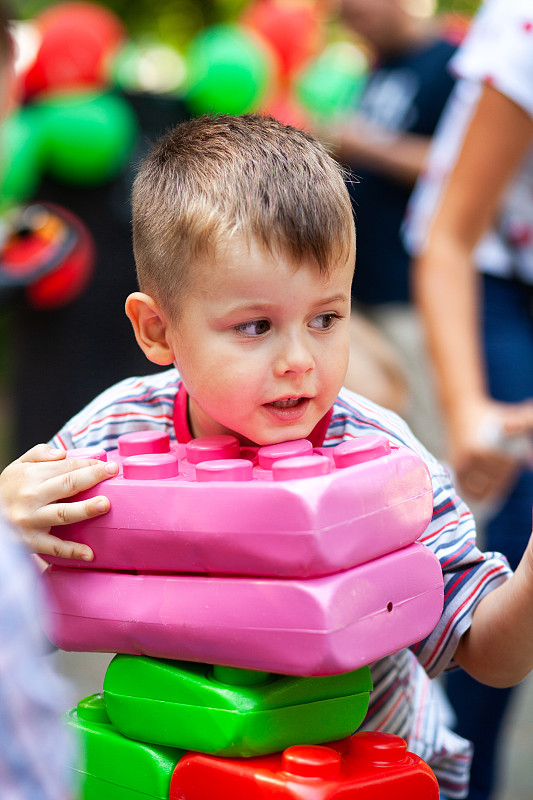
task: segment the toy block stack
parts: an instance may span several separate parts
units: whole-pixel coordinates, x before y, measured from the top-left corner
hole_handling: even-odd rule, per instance
[[[67,717],[83,734],[87,756],[84,800],[152,797],[191,800],[285,797],[319,800],[336,797],[378,798],[386,783],[394,780],[394,797],[438,798],[437,784],[429,768],[406,749],[402,740],[382,734],[353,734],[365,717],[371,685],[367,664],[422,639],[434,628],[442,609],[442,573],[438,560],[418,541],[432,514],[432,486],[425,464],[407,448],[395,447],[383,436],[363,436],[330,448],[314,448],[307,439],[259,448],[242,448],[233,436],[214,436],[172,446],[166,434],[142,431],[121,436],[114,452],[76,451],[72,454],[117,460],[120,474],[77,498],[105,493],[112,503],[108,515],[69,526],[68,537],[90,545],[95,555],[93,563],[53,561],[43,577],[56,601],[51,623],[44,622],[51,642],[66,650],[117,652],[106,673],[103,693],[84,700]],[[137,752],[156,769],[151,793],[125,780]]]

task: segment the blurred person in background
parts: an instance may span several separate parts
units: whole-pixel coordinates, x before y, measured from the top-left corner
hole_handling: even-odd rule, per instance
[[[37,596],[38,575],[30,557],[0,513],[0,797],[4,800],[67,800],[71,795],[71,772],[69,768],[75,756],[73,745],[67,730],[60,722],[59,716],[67,702],[65,687],[54,671],[49,655],[49,648],[38,622],[39,612],[43,613],[46,599]],[[10,103],[12,70],[12,46],[6,10],[0,6],[0,110],[3,118]]]
[[[419,255],[415,273],[418,299],[426,327],[449,436],[449,456],[462,491],[469,500],[485,503],[485,549],[502,551],[515,569],[525,548],[533,498],[532,444],[533,418],[533,6],[529,0],[486,0],[452,65],[460,79],[435,138],[427,170],[413,196],[407,226],[407,243]],[[487,800],[494,791],[497,741],[511,692],[479,685],[462,670],[449,675],[447,690],[458,717],[457,731],[475,743],[470,800]]]
[[[446,67],[455,50],[455,45],[444,39],[433,22],[416,15],[411,10],[413,4],[404,0],[339,0],[338,9],[345,24],[368,44],[373,52],[374,64],[357,109],[342,122],[322,131],[324,138],[331,143],[339,160],[350,166],[354,177],[348,184],[356,219],[357,237],[357,262],[352,292],[354,308],[374,323],[387,336],[392,350],[407,376],[409,397],[407,408],[400,409],[419,438],[438,456],[443,449],[435,417],[435,406],[424,366],[425,358],[421,329],[411,302],[409,259],[400,236],[401,225],[411,191],[424,163],[431,137],[455,81]],[[353,358],[345,385],[352,389],[357,376]],[[359,333],[355,326],[352,337],[353,348],[358,349]]]
[[[56,673],[50,654],[50,645],[46,642],[38,620],[43,613],[47,598],[37,596],[38,573],[33,561],[4,519],[0,516],[0,777],[0,797],[4,800],[65,800],[75,796],[72,780],[75,772],[71,769],[76,757],[74,743],[66,726],[61,723],[60,715],[68,706],[70,701],[62,678]]]

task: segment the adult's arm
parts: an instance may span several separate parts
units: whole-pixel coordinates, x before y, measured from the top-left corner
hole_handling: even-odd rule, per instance
[[[343,122],[325,129],[322,133],[324,139],[330,143],[336,156],[340,161],[348,163],[357,171],[357,167],[367,168],[397,180],[409,186],[413,186],[424,165],[430,143],[431,137],[417,134],[389,131],[365,120],[361,116],[355,115]]]
[[[521,107],[489,85],[485,85],[464,139],[463,145],[444,192],[428,238],[428,242],[415,267],[415,292],[424,320],[444,410],[448,422],[454,460],[459,481],[472,497],[479,499],[504,490],[512,478],[516,465],[513,459],[481,444],[477,439],[478,424],[488,414],[495,415],[507,432],[518,433],[533,429],[533,403],[510,405],[496,403],[490,399],[486,383],[478,326],[478,283],[472,257],[475,246],[497,214],[503,193],[533,141],[533,120]]]

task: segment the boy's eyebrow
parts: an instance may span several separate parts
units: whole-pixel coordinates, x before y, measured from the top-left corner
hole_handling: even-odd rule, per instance
[[[344,293],[340,293],[320,300],[319,305],[327,305],[331,303],[340,302],[345,302],[350,299],[349,295]]]
[[[226,308],[225,313],[228,314],[238,313],[244,311],[252,312],[256,311],[260,312],[271,307],[276,307],[276,303],[269,300],[263,302],[254,300],[249,302],[245,301],[236,303]],[[320,307],[339,302],[348,302],[350,298],[348,294],[344,293],[340,293],[331,296],[319,299],[315,305]]]

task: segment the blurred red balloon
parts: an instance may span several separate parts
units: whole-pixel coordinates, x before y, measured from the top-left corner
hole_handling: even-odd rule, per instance
[[[308,131],[311,130],[310,120],[305,111],[294,97],[290,89],[281,88],[262,109],[263,113],[270,115],[284,124]]]
[[[122,24],[113,12],[97,4],[89,2],[64,2],[51,7],[35,18],[35,22],[42,39],[36,57],[23,78],[24,92],[27,98],[45,92],[100,87],[108,83],[107,67],[112,57],[124,40],[126,35]]]
[[[286,78],[290,76],[318,52],[322,44],[323,32],[323,6],[316,0],[256,0],[246,9],[241,21],[262,36],[271,46],[279,58],[282,76]]]

